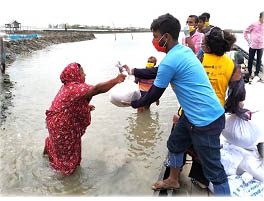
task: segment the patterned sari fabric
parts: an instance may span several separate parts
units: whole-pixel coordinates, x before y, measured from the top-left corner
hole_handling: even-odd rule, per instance
[[[49,134],[45,141],[45,145],[51,166],[56,170],[66,175],[71,175],[80,163],[81,161],[81,137],[85,132],[86,128],[90,125],[91,119],[90,111],[91,107],[89,105],[90,100],[84,98],[84,96],[92,86],[85,84],[80,75],[80,70],[77,63],[70,63],[63,71],[60,76],[60,78],[63,84],[53,101],[51,107],[46,112],[46,122]]]

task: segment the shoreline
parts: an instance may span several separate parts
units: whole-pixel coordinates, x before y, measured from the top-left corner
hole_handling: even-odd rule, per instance
[[[90,40],[96,39],[95,38],[94,34],[90,32],[68,32],[64,31],[64,32],[51,31],[47,32],[41,31],[33,31],[27,32],[22,34],[39,33],[42,37],[38,38],[34,38],[30,40],[16,40],[4,41],[6,53],[6,69],[10,67],[15,60],[20,56],[28,55],[36,51],[41,50],[49,46],[57,44],[74,42]],[[2,74],[0,72],[0,130],[6,128],[1,128],[4,122],[10,112],[8,112],[8,108],[12,105],[12,98],[13,96],[11,91],[15,83],[11,82],[8,73]]]

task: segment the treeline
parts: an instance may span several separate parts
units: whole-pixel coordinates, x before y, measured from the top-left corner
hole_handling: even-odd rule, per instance
[[[130,27],[120,28],[108,26],[103,25],[99,26],[89,25],[90,26],[86,25],[75,24],[71,25],[66,23],[67,24],[50,24],[49,23],[48,28],[53,29],[82,29],[99,30],[144,30],[149,31],[149,29],[145,28],[134,27]]]

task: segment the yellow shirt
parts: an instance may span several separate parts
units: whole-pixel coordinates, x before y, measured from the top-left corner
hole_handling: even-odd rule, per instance
[[[224,108],[226,91],[228,86],[229,81],[231,78],[234,68],[234,63],[231,58],[230,58],[225,54],[222,56],[218,56],[211,54],[209,54],[205,53],[204,56],[203,61],[202,63],[208,76],[212,86],[214,88],[215,92],[221,103]]]

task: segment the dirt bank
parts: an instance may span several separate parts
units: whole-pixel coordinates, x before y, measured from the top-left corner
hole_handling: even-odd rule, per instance
[[[48,46],[55,44],[71,42],[83,41],[88,40],[94,39],[95,37],[92,33],[88,32],[55,32],[48,31],[50,32],[33,32],[40,34],[42,37],[31,39],[33,40],[19,40],[5,41],[6,52],[7,64],[11,64],[15,60],[17,56],[21,55],[25,55],[33,52],[34,51],[43,49]]]
[[[42,37],[31,39],[33,40],[19,40],[5,41],[6,53],[6,57],[7,69],[16,59],[16,58],[22,55],[26,55],[38,50],[44,49],[48,46],[56,44],[81,41],[96,39],[93,33],[87,32],[42,32],[38,31],[33,33],[39,33]],[[0,130],[3,129],[2,125],[6,118],[8,114],[8,107],[12,105],[12,93],[11,88],[13,87],[14,83],[11,82],[8,74],[3,74],[2,75],[0,71]]]

